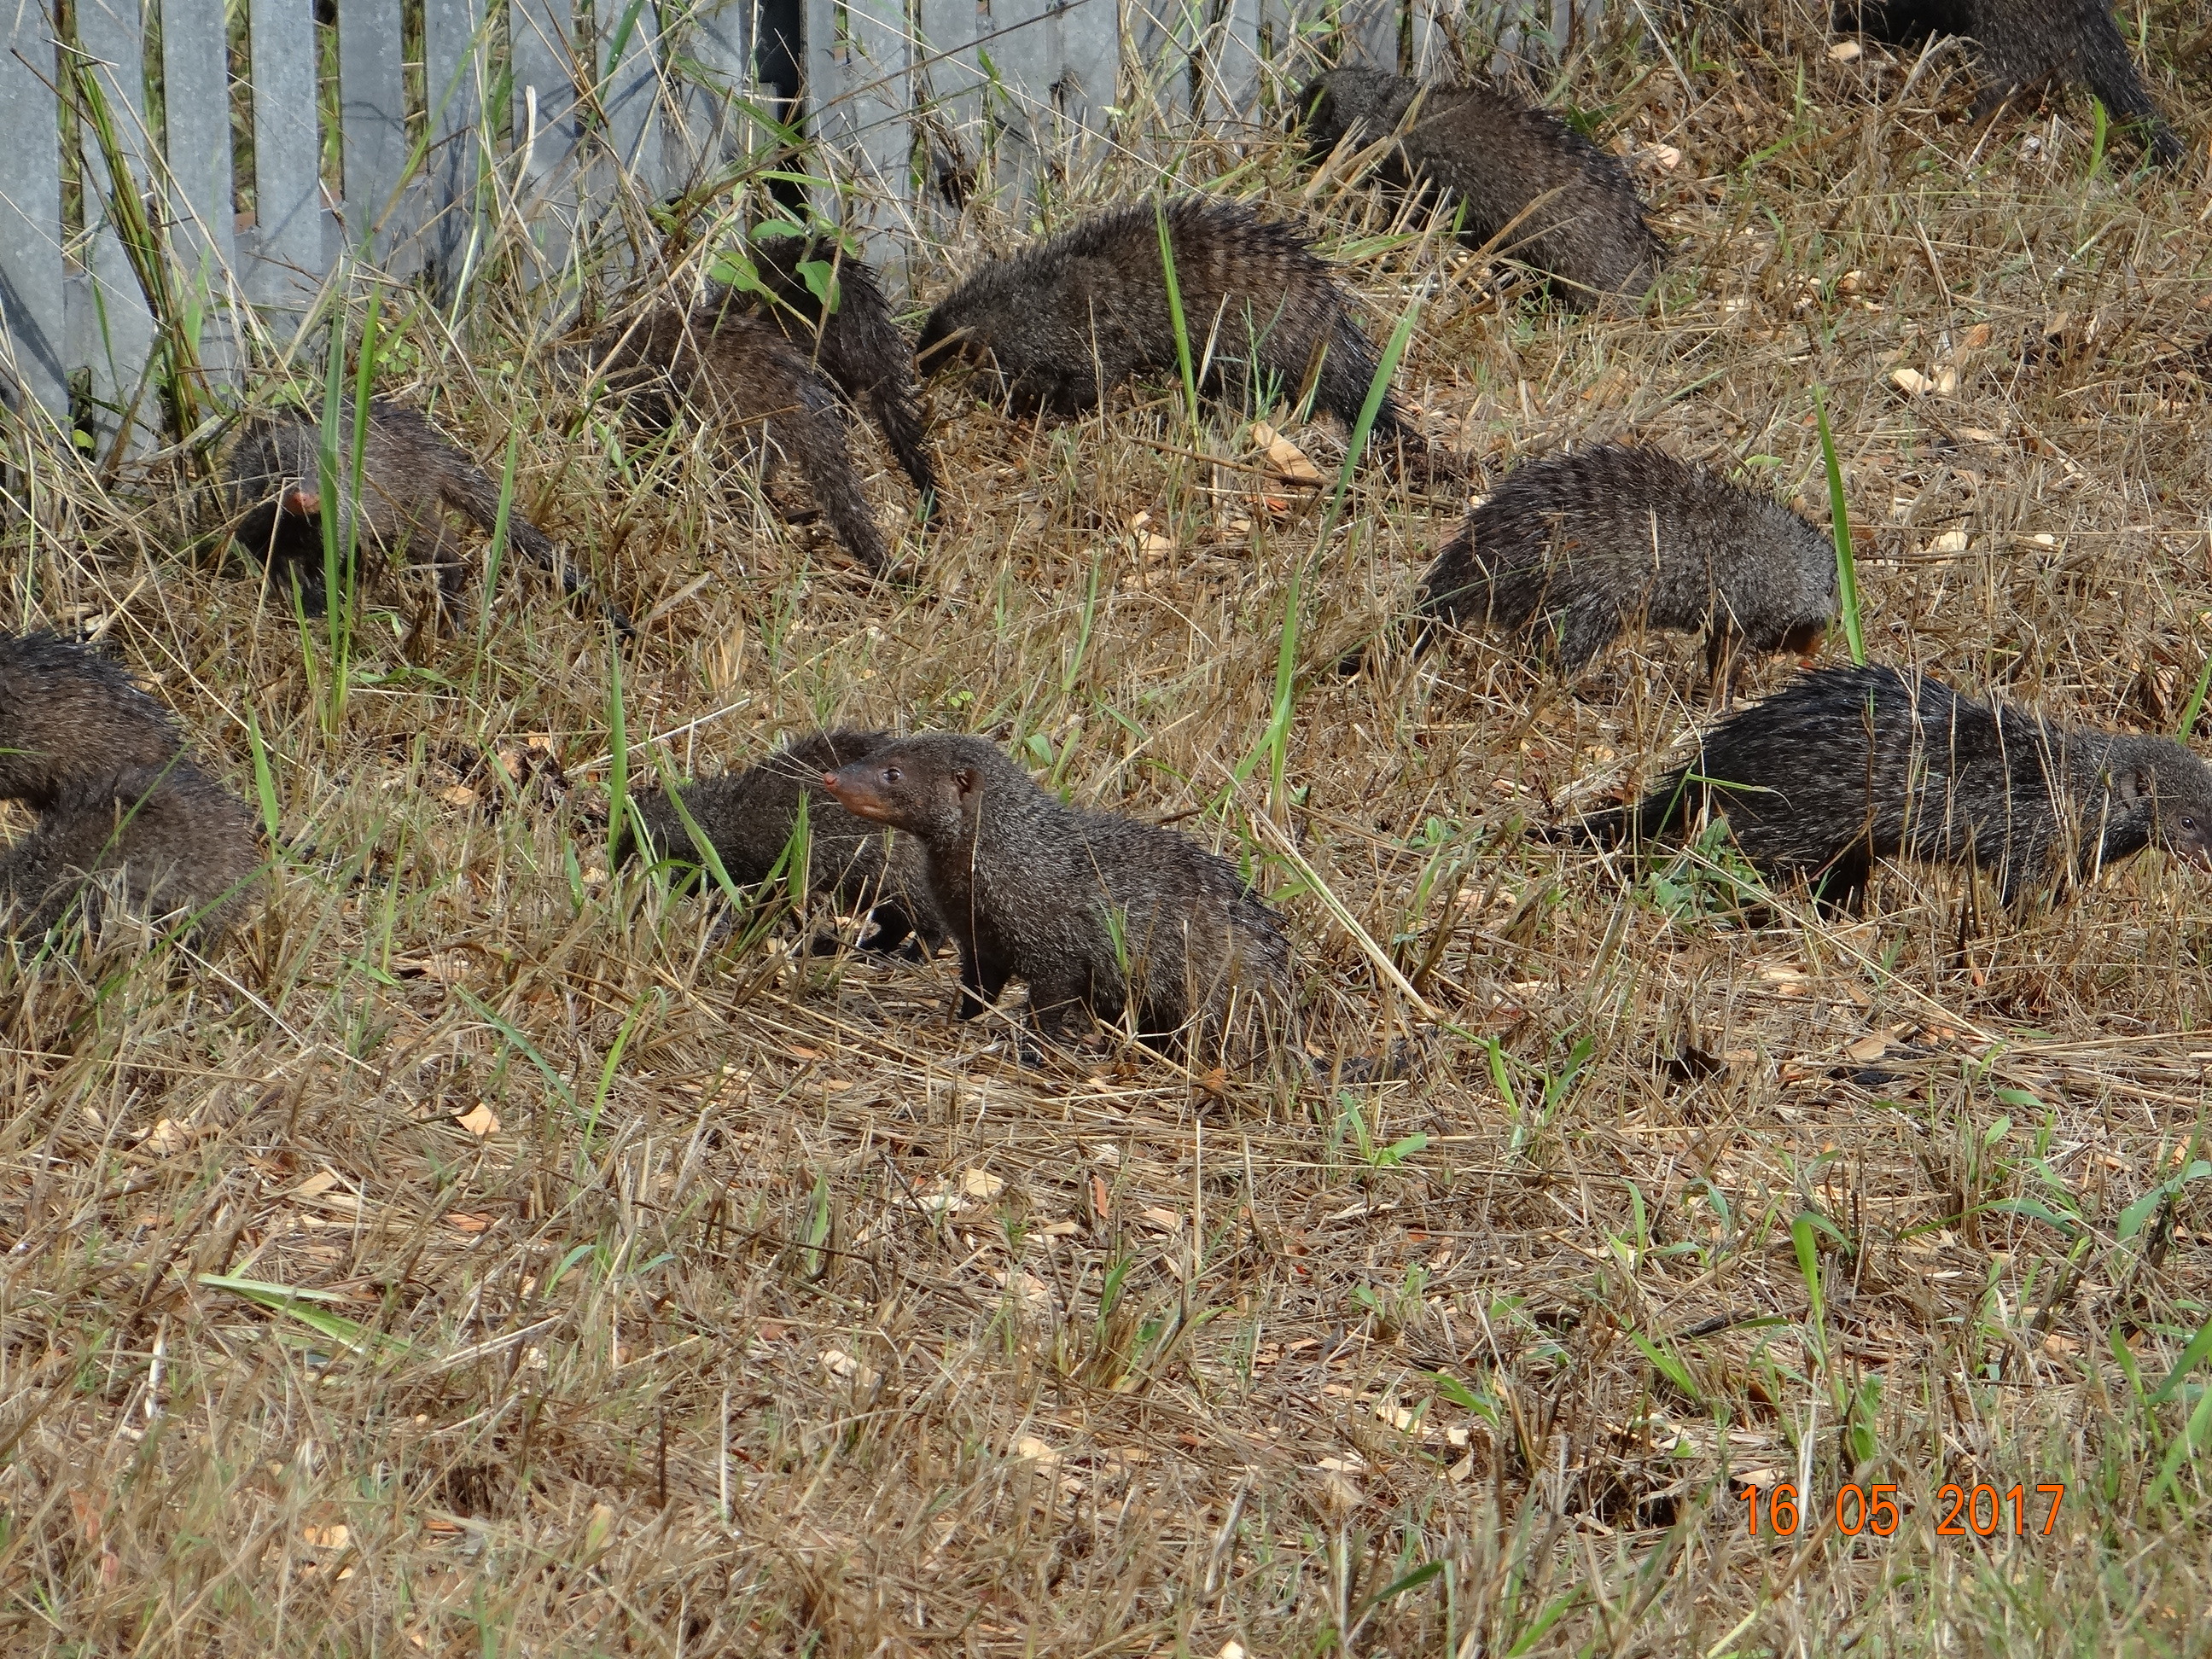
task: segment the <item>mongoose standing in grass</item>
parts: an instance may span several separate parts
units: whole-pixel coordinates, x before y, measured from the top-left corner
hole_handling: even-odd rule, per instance
[[[353,492],[355,416],[350,401],[340,403],[334,441],[339,503],[336,530],[341,557],[349,527],[358,549],[386,557],[405,550],[437,576],[441,621],[454,615],[466,562],[444,516],[445,509],[458,512],[489,536],[496,526],[500,487],[420,413],[385,398],[369,402],[361,450],[358,493]],[[321,615],[326,605],[320,422],[307,412],[284,410],[246,422],[223,456],[222,471],[229,511],[240,515],[231,532],[239,544],[264,559],[287,590],[295,580],[307,612]],[[568,596],[586,591],[586,586],[561,557],[547,537],[510,501],[507,528],[509,545],[557,579]],[[624,635],[631,632],[628,617],[609,605],[603,613]]]
[[[871,265],[805,238],[763,238],[747,249],[759,290],[725,289],[708,301],[718,313],[728,305],[749,303],[805,351],[854,407],[869,410],[897,460],[921,494],[921,516],[926,523],[933,508],[938,481],[927,448],[914,374],[914,348],[895,320]],[[801,265],[823,266],[831,286],[833,304],[826,309]]]
[[[129,766],[112,773],[73,780],[46,809],[32,829],[0,854],[0,930],[27,937],[42,934],[77,903],[89,932],[101,927],[104,878],[118,878],[130,907],[154,920],[191,919],[191,934],[198,944],[211,944],[234,926],[258,881],[258,855],[252,817],[243,805],[180,753],[159,766]]]
[[[902,830],[923,843],[933,892],[962,953],[962,1017],[981,1013],[1016,976],[1026,981],[1036,1032],[1056,1043],[1074,1036],[1091,1017],[1109,1024],[1130,1016],[1139,1036],[1209,1058],[1288,1007],[1291,951],[1274,910],[1249,890],[1230,863],[1170,830],[1060,805],[994,744],[975,737],[938,733],[905,738],[823,777],[823,784],[854,816]]]
[[[2137,125],[2143,131],[2150,154],[2161,166],[2176,166],[2188,152],[2159,113],[2115,20],[2110,0],[1838,0],[1833,18],[1838,29],[1856,29],[1893,45],[1917,46],[1934,35],[1960,36],[1971,40],[1975,72],[1981,83],[1973,111],[1979,120],[2014,94],[2050,81],[2084,82],[2117,122]]]
[[[0,853],[0,932],[36,934],[52,926],[92,878],[118,871],[133,906],[156,914],[215,908],[196,927],[203,939],[220,935],[236,918],[259,860],[246,811],[185,757],[172,716],[117,665],[89,647],[47,631],[0,638],[0,798],[19,801],[40,814],[33,826]],[[88,893],[88,921],[97,925],[96,899]]]
[[[934,955],[950,933],[933,899],[920,847],[910,835],[887,836],[880,826],[853,816],[821,784],[823,774],[870,756],[895,740],[888,732],[838,729],[794,739],[766,760],[741,772],[692,783],[678,792],[684,810],[709,842],[734,885],[750,886],[766,880],[792,840],[801,799],[807,803],[810,890],[832,890],[848,905],[868,908],[873,929],[865,942],[868,950],[890,952],[914,937],[924,957]],[[692,836],[667,794],[635,797],[633,803],[659,855],[680,864],[700,862]],[[612,854],[618,865],[638,851],[634,830],[626,824]]]
[[[1480,621],[1550,636],[1559,667],[1577,674],[1636,617],[1657,628],[1706,631],[1709,674],[1717,692],[1726,689],[1738,642],[1758,653],[1813,650],[1837,610],[1837,571],[1832,545],[1820,530],[1779,503],[1648,446],[1607,444],[1523,463],[1474,510],[1426,573],[1419,606],[1424,618],[1460,626]]]
[[[1634,301],[1646,291],[1664,256],[1625,167],[1558,118],[1486,85],[1429,86],[1373,70],[1343,67],[1322,73],[1299,93],[1297,106],[1312,154],[1320,161],[1349,136],[1355,149],[1395,135],[1397,143],[1381,169],[1389,181],[1403,188],[1425,185],[1447,205],[1463,209],[1461,239],[1478,248],[1498,240],[1502,252],[1541,271],[1584,301],[1615,295]]]
[[[2024,711],[1970,702],[1934,681],[1875,665],[1810,671],[1765,701],[1735,713],[1703,737],[1694,755],[1639,804],[1583,819],[1574,832],[1602,843],[1656,839],[1692,821],[1706,805],[1726,817],[1739,848],[1772,881],[1808,880],[1825,911],[1860,910],[1875,858],[1903,854],[1927,861],[1971,865],[1994,874],[2007,905],[2048,884],[2094,872],[2155,843],[2199,865],[2212,865],[2212,769],[2181,744],[2161,738],[2067,730]]]
[[[1159,228],[1165,216],[1188,354],[1210,389],[1243,398],[1255,377],[1274,386],[1265,397],[1297,400],[1311,380],[1315,407],[1353,427],[1377,373],[1377,356],[1327,266],[1291,226],[1261,220],[1249,206],[1188,196],[1158,206],[1148,200],[1108,210],[969,276],[933,310],[921,334],[916,358],[927,374],[958,357],[993,366],[1015,407],[1072,417],[1090,411],[1113,388],[1144,371],[1176,372],[1180,363]],[[1370,436],[1423,448],[1387,389]]]
[[[0,637],[0,796],[45,811],[76,784],[135,767],[159,768],[180,752],[180,738],[169,712],[131,680],[121,666],[89,647],[52,632]]]
[[[775,324],[751,313],[707,304],[689,312],[664,303],[629,323],[604,331],[592,349],[610,390],[624,398],[634,419],[664,430],[684,404],[726,433],[758,428],[745,442],[764,446],[771,471],[779,458],[795,463],[839,543],[872,575],[886,572],[892,557],[862,491],[848,448],[844,422],[835,395],[815,372],[808,353],[788,341]]]

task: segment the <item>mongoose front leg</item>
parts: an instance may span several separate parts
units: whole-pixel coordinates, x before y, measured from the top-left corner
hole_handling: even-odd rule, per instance
[[[1814,876],[1813,893],[1817,915],[1829,920],[1863,915],[1871,877],[1872,853],[1864,842],[1859,842],[1838,854]]]
[[[975,1018],[993,1007],[1012,975],[1011,964],[995,951],[987,951],[981,945],[963,940],[961,988],[957,1007],[957,1017],[963,1020]]]

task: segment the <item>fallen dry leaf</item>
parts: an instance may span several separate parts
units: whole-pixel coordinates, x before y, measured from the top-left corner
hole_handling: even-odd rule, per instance
[[[480,1102],[470,1110],[454,1120],[458,1126],[480,1139],[488,1137],[500,1130],[500,1120],[487,1103]]]
[[[1267,422],[1261,422],[1254,423],[1252,433],[1255,442],[1263,450],[1271,466],[1284,481],[1308,487],[1318,487],[1323,481],[1323,473],[1297,446]]]
[[[161,1118],[138,1143],[140,1149],[157,1157],[169,1157],[186,1148],[196,1137],[198,1132],[190,1127],[178,1124],[169,1117]]]
[[[879,1373],[842,1350],[832,1347],[823,1350],[821,1361],[824,1368],[838,1377],[853,1381],[864,1389],[872,1387],[879,1379]]]

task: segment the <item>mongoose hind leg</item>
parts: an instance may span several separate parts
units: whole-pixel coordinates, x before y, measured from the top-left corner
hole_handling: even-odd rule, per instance
[[[1570,681],[1579,678],[1620,631],[1623,618],[1618,605],[1609,597],[1595,595],[1583,597],[1545,618],[1553,633],[1553,660],[1563,678]]]
[[[1058,1048],[1072,1047],[1094,1022],[1094,988],[1090,973],[1082,967],[1072,964],[1031,978],[1030,985],[1030,1024],[1039,1038]],[[1115,1016],[1103,1008],[1095,1010],[1097,1019],[1110,1019]]]
[[[441,521],[411,526],[399,550],[408,558],[404,568],[410,574],[426,574],[430,578],[428,603],[410,629],[406,647],[411,651],[428,635],[449,635],[458,631],[465,609],[462,595],[467,567],[455,538]]]

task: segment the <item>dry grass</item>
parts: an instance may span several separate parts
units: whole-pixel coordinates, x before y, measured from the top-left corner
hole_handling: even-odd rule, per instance
[[[380,376],[495,456],[520,422],[520,495],[649,627],[620,664],[632,769],[711,770],[828,720],[973,727],[1018,745],[1075,798],[1164,817],[1251,858],[1291,918],[1319,1026],[1346,1053],[1423,1028],[1421,1079],[1341,1096],[1103,1055],[1024,1072],[996,1028],[948,1021],[952,975],[718,939],[698,902],[603,866],[615,659],[599,629],[517,579],[473,634],[402,659],[403,617],[371,605],[343,716],[332,720],[320,652],[228,565],[181,551],[184,501],[156,477],[104,491],[64,456],[21,447],[30,508],[7,528],[8,623],[88,624],[161,687],[206,756],[250,796],[258,729],[288,842],[266,915],[204,967],[157,949],[1,967],[0,1638],[9,1652],[1186,1653],[2181,1651],[2202,1646],[2212,1395],[2168,1376],[2209,1313],[2203,1134],[2211,995],[2199,880],[2150,854],[2051,915],[2007,920],[1945,876],[1891,869],[1861,925],[1747,919],[1724,858],[1640,875],[1528,839],[1522,826],[1644,777],[1698,717],[1694,645],[1654,638],[1576,690],[1544,684],[1486,644],[1340,681],[1325,665],[1397,611],[1454,511],[1363,479],[1325,540],[1322,506],[1183,451],[1254,463],[1248,422],[1210,413],[1197,437],[1168,387],[1073,426],[1036,428],[935,392],[948,500],[915,590],[873,589],[701,447],[621,467],[531,341],[545,320],[489,291],[459,349],[422,313],[401,319]],[[1806,13],[1735,31],[1705,15],[1665,56],[1608,43],[1574,82],[1613,131],[1681,154],[1644,174],[1677,259],[1646,317],[1579,319],[1498,299],[1480,269],[1433,234],[1394,239],[1389,204],[1307,179],[1279,143],[1193,147],[1182,174],[1316,212],[1379,332],[1423,295],[1405,386],[1431,431],[1492,477],[1520,455],[1635,429],[1822,499],[1808,385],[1830,388],[1875,653],[2095,723],[2172,730],[2207,653],[2207,246],[2201,181],[2090,177],[2082,100],[1972,134],[1947,73],[1836,63]],[[1805,1483],[1816,1522],[1840,1483],[1894,1483],[1907,1515],[1896,1537],[1747,1534],[1740,1486]],[[1941,1484],[2068,1483],[2048,1536],[1939,1537]],[[1284,783],[1230,776],[1262,740],[1292,574],[1304,578]],[[1282,855],[1290,844],[1442,1015],[1424,1022]],[[1022,222],[976,207],[915,283],[925,295]],[[2152,9],[2153,58],[2170,61],[2209,21],[2199,4]],[[910,500],[870,435],[864,451],[886,523]],[[1130,160],[1076,192],[1101,201],[1152,182]],[[1950,368],[1955,390],[1908,398],[1890,371]]]

